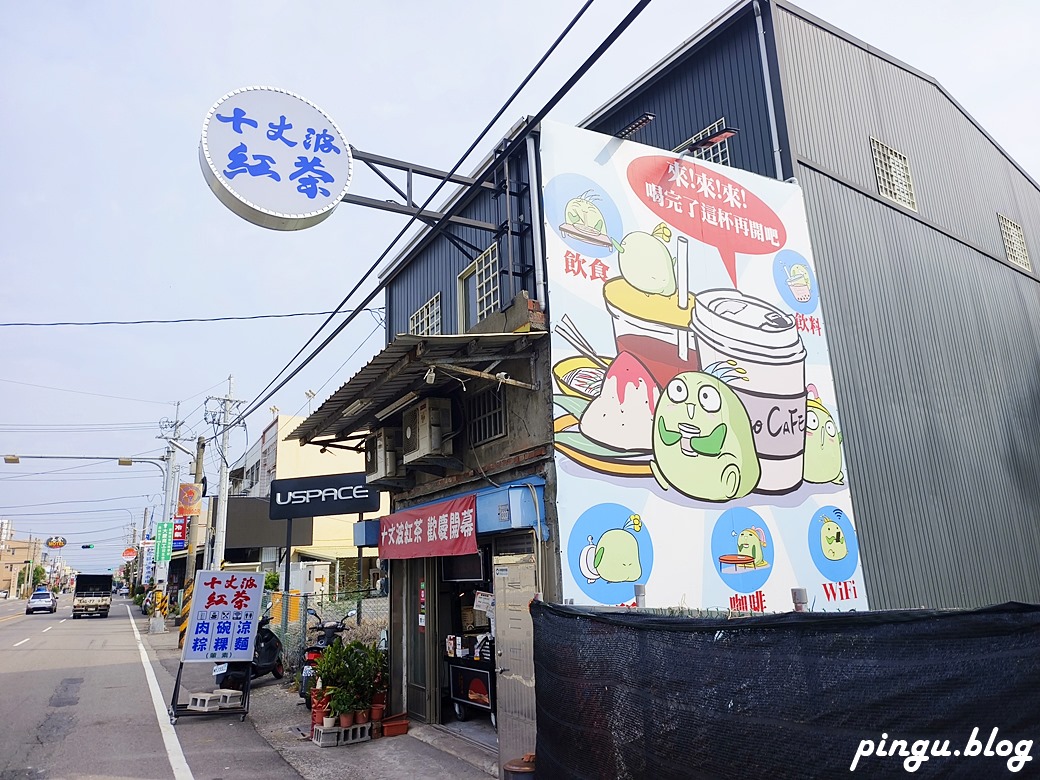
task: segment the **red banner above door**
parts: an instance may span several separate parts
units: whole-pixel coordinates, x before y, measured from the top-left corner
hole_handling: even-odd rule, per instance
[[[380,519],[380,533],[379,556],[385,559],[404,559],[472,554],[477,552],[476,535],[476,496],[471,494],[459,498],[393,513]]]

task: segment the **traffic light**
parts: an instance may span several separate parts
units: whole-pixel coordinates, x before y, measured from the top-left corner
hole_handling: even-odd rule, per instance
[[[83,544],[85,545],[81,545],[82,549],[89,549],[94,548],[94,544]]]

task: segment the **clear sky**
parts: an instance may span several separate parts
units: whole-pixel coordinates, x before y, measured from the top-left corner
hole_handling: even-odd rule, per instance
[[[0,188],[0,444],[3,453],[158,457],[163,451],[160,421],[184,420],[183,436],[213,435],[204,418],[207,397],[224,395],[233,376],[233,397],[249,402],[256,398],[322,323],[319,316],[174,324],[29,326],[14,323],[205,319],[332,311],[404,224],[404,218],[346,205],[309,231],[279,233],[250,225],[221,205],[204,184],[197,153],[203,118],[213,103],[235,88],[257,84],[291,89],[325,109],[357,149],[448,170],[580,8],[579,0],[288,3],[265,0],[163,3],[59,1],[7,4],[0,32],[0,155],[4,180]],[[1025,0],[980,3],[961,0],[803,0],[800,7],[937,79],[1030,175],[1040,178],[1040,150],[1035,142],[1040,4]],[[0,465],[0,517],[12,520],[16,537],[61,535],[70,540],[63,557],[78,569],[118,567],[131,523],[139,527],[145,507],[161,507],[161,472],[153,466],[26,459],[20,465]],[[729,5],[721,0],[655,0],[549,117],[577,124]],[[231,434],[228,461],[238,459],[270,420],[272,405],[285,414],[307,414],[353,375],[384,344],[378,311],[362,314],[314,361]],[[536,112],[633,6],[633,0],[597,0],[462,170],[468,173],[518,118]],[[351,192],[380,199],[395,195],[359,165]],[[217,448],[210,446],[205,468],[212,486],[218,474]]]

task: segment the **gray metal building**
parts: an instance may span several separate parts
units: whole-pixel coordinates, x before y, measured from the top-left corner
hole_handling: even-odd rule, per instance
[[[589,130],[617,136],[646,113],[654,116],[624,137],[678,152],[698,145],[697,157],[781,179],[796,179],[803,190],[826,315],[828,340],[869,602],[874,609],[971,607],[1014,600],[1040,603],[1040,511],[1035,490],[1040,481],[1037,410],[1040,399],[1040,287],[1031,263],[1040,226],[1040,188],[936,81],[782,0],[753,0],[735,4],[582,123]],[[532,495],[524,517],[500,510],[479,541],[498,564],[532,554],[542,596],[551,601],[558,595],[560,548],[556,528],[548,339],[536,337],[548,318],[540,205],[532,196],[540,185],[535,129],[520,123],[478,171],[481,179],[458,193],[443,209],[448,218],[413,244],[387,272],[387,347],[291,435],[305,444],[359,447],[366,431],[398,431],[407,405],[430,395],[454,399],[453,455],[402,470],[381,460],[392,442],[378,440],[373,466],[401,509],[468,493],[486,501],[488,486]],[[419,610],[432,628],[443,618],[425,593],[442,579],[432,558],[397,562],[391,597],[398,640],[394,674],[407,680],[402,706],[421,720],[440,721],[440,656],[424,637],[401,640]],[[505,752],[531,742],[534,701],[526,688],[499,690],[499,740]]]
[[[782,0],[737,3],[585,122],[586,128],[612,134],[646,111],[657,117],[632,139],[673,150],[717,123],[741,130],[709,154],[727,154],[729,164],[767,175],[795,178],[804,189],[814,250],[830,326],[827,336],[835,373],[870,602],[876,608],[975,606],[1012,600],[1040,602],[1040,508],[1036,490],[1040,469],[1036,407],[1040,392],[1038,283],[1030,259],[1039,256],[1040,188],[936,81]]]

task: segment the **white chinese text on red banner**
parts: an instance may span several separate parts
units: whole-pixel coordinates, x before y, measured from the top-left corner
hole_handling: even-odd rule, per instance
[[[385,559],[400,559],[471,554],[476,553],[476,500],[474,494],[413,509],[399,511],[380,519],[380,535],[379,556]]]

